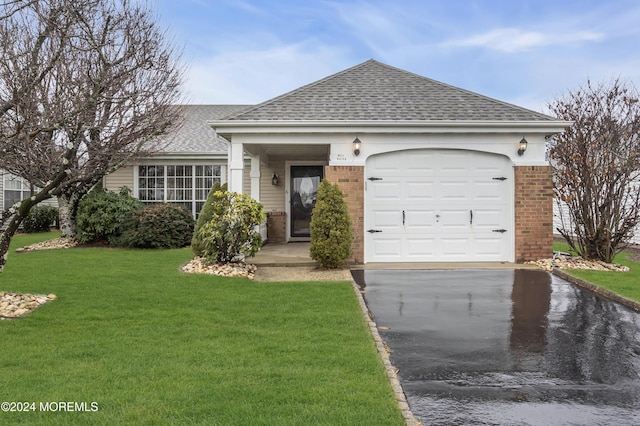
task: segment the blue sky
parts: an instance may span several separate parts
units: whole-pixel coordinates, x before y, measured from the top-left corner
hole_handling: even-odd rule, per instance
[[[256,104],[372,58],[384,63],[459,87],[545,113],[548,101],[591,80],[597,82],[619,77],[640,87],[640,0],[411,0],[272,0],[151,0],[151,6],[157,9],[161,22],[183,50],[183,58],[187,64],[185,102],[195,104]]]

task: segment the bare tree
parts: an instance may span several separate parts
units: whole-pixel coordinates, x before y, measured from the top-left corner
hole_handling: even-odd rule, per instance
[[[34,205],[47,198],[57,196],[60,204],[61,226],[64,235],[75,236],[75,214],[79,201],[102,177],[134,159],[146,155],[158,149],[155,137],[170,130],[180,122],[181,110],[173,105],[179,100],[182,75],[178,54],[172,47],[164,32],[160,30],[150,9],[140,0],[16,0],[3,3],[0,25],[0,53],[4,59],[0,65],[0,167],[29,181],[40,189],[30,198],[4,211],[0,216],[0,225],[7,224],[7,228],[0,236],[0,272],[5,263],[9,243],[18,226]]]
[[[558,230],[573,250],[583,257],[611,262],[616,254],[628,246],[640,219],[640,106],[638,93],[633,85],[623,83],[618,78],[610,83],[595,86],[588,82],[586,86],[553,101],[548,107],[560,119],[575,123],[563,133],[557,136],[550,146],[549,154],[554,170],[554,189],[562,222]]]

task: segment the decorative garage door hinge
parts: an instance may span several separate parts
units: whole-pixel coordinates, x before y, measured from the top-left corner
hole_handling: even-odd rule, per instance
[[[374,177],[369,177],[368,180],[372,181],[376,181],[383,180],[382,178]]]
[[[380,233],[383,231],[374,229],[370,229],[366,232],[373,233]]]
[[[493,180],[496,180],[503,181],[508,179],[505,177],[494,177]]]
[[[495,229],[491,231],[493,232],[504,233],[508,231],[505,229]]]

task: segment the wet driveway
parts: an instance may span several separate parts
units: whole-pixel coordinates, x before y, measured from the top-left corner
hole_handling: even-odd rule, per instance
[[[426,425],[503,425],[635,425],[640,424],[640,314],[588,292],[543,271],[530,270],[377,271],[367,269],[357,281],[365,284],[365,299],[383,339],[391,349],[391,361],[399,370],[399,376],[414,415]]]

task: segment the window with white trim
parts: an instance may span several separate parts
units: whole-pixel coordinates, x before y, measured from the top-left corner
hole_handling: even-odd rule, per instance
[[[209,191],[214,182],[221,182],[222,176],[222,167],[218,165],[140,165],[138,169],[138,198],[145,203],[151,203],[166,202],[180,205],[184,207],[196,217],[204,204]]]
[[[25,180],[9,173],[4,173],[4,191],[3,208],[5,209],[9,208],[22,200],[31,196],[31,191],[30,184]]]

